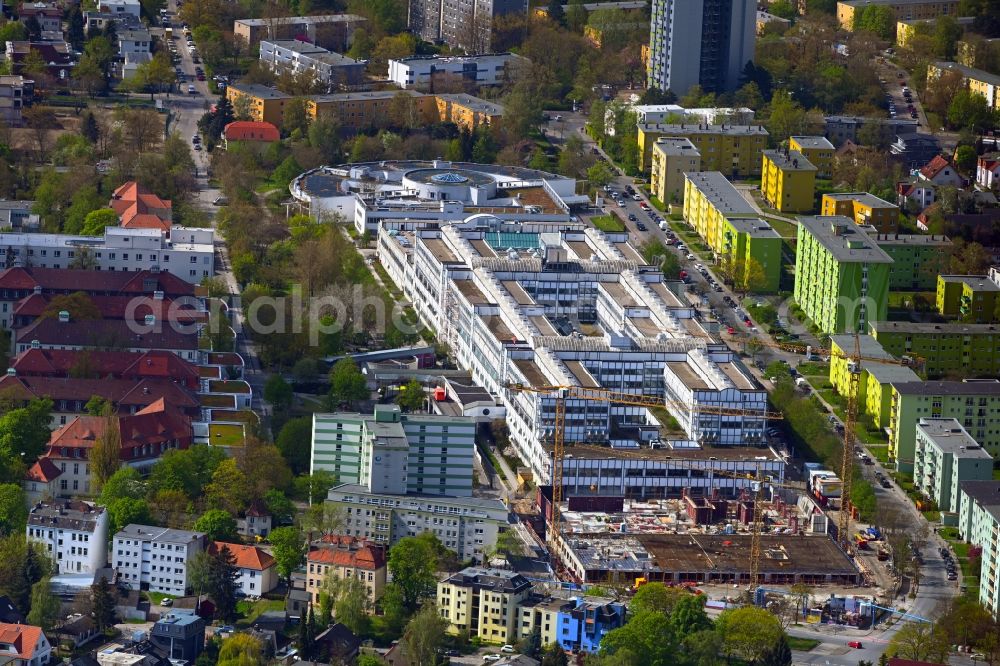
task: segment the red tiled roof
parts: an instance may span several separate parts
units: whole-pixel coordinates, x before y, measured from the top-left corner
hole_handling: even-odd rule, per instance
[[[52,349],[28,349],[13,359],[10,366],[21,376],[41,375],[46,376],[65,376],[88,369],[86,373],[93,377],[117,377],[126,378],[157,377],[180,381],[198,381],[199,375],[197,367],[171,352],[156,350],[144,352],[60,350]]]
[[[307,557],[309,562],[344,567],[378,570],[386,565],[385,549],[378,545],[366,543],[358,547],[320,546],[310,550]]]
[[[191,306],[166,297],[159,299],[147,296],[103,295],[88,295],[89,299],[94,305],[104,319],[123,319],[127,316],[134,321],[144,321],[146,315],[151,314],[164,321],[188,322],[207,321],[207,312],[200,311]],[[17,317],[38,317],[45,313],[54,296],[32,293],[14,305],[13,314]]]
[[[925,166],[921,168],[920,173],[927,179],[931,180],[934,178],[944,169],[951,166],[949,161],[943,155],[937,155],[929,162]]]
[[[122,460],[126,461],[139,458],[158,457],[165,445],[176,441],[182,448],[189,445],[193,433],[190,420],[161,398],[135,414],[118,417],[116,422],[122,443]],[[51,434],[46,457],[61,458],[61,449],[90,449],[106,431],[108,420],[102,417],[78,416]],[[148,447],[147,452],[143,452],[143,447]]]
[[[125,228],[157,228],[169,232],[172,210],[172,202],[160,198],[134,181],[129,181],[120,186],[113,193],[109,205],[119,216],[121,226]]]
[[[0,623],[0,643],[9,644],[17,651],[17,658],[28,662],[32,659],[43,633],[40,627],[29,625]]]
[[[226,546],[235,558],[235,566],[239,568],[263,571],[276,565],[276,560],[267,552],[255,546],[215,541],[208,546],[208,553],[213,554],[221,551]]]
[[[263,502],[259,499],[254,499],[244,514],[247,516],[256,517],[264,517],[272,515]]]
[[[279,130],[272,124],[268,122],[242,121],[235,121],[226,125],[224,129],[224,136],[227,141],[250,141],[275,142],[279,140],[280,136]]]
[[[115,403],[119,409],[150,405],[160,398],[166,399],[173,406],[190,409],[198,406],[198,401],[180,385],[167,379],[156,378],[130,379],[92,379],[45,377],[22,377],[5,375],[0,378],[0,393],[10,398],[29,400],[36,398],[47,397],[55,401],[66,400],[87,402],[94,395],[99,395]]]
[[[47,483],[59,477],[62,473],[60,469],[47,457],[40,457],[28,471],[26,475],[27,480]]]
[[[57,319],[48,318],[38,320],[16,331],[16,342],[24,344],[37,340],[43,345],[77,346],[101,348],[124,348],[192,351],[198,349],[197,333],[177,330],[167,322],[153,327],[147,333],[134,333],[135,323],[121,320],[98,320],[62,322]]]
[[[151,294],[156,291],[162,291],[166,297],[195,296],[195,286],[165,271],[154,272],[150,270],[134,271],[100,271],[80,269],[60,269],[29,267],[15,267],[0,271],[0,289],[15,290],[31,290],[38,286],[43,292],[68,293],[75,292],[113,294]]]

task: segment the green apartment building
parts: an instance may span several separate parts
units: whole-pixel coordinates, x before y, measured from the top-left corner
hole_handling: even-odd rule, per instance
[[[955,418],[921,418],[916,427],[914,471],[914,485],[924,496],[933,500],[941,512],[958,514],[960,503],[959,490],[961,482],[979,480],[991,480],[993,472],[993,459],[966,431]]]
[[[1000,291],[1000,286],[987,276],[965,275],[942,275],[938,276],[936,283],[936,303],[938,312],[944,316],[957,318],[974,323],[992,323],[996,321],[997,307],[997,296]]]
[[[960,500],[959,531],[962,538],[972,545],[982,547],[980,577],[979,601],[995,618],[1000,617],[1000,481],[966,481],[960,484]]]
[[[761,284],[754,287],[751,291],[762,293],[774,293],[779,290],[782,262],[782,241],[780,236],[765,220],[758,218],[722,218],[722,255],[729,257],[738,264],[747,265],[751,258],[761,266],[763,273]]]
[[[975,377],[986,378],[1000,376],[1000,325],[987,324],[939,323],[876,321],[869,324],[870,332],[885,351],[897,357],[910,356],[919,361],[921,370],[928,378],[938,378],[946,376]]]
[[[859,398],[858,407],[860,413],[868,416],[876,427],[883,428],[888,427],[893,383],[918,382],[922,379],[909,367],[896,364],[897,359],[889,353],[870,335],[861,335],[860,340],[860,354],[867,359],[884,359],[893,363],[880,363],[876,360],[866,360],[862,362],[858,385]],[[850,367],[854,364],[847,357],[854,353],[854,335],[831,335],[830,382],[841,396],[848,397],[850,393]]]
[[[947,271],[954,245],[952,241],[943,235],[902,234],[879,233],[872,227],[865,227],[868,233],[874,235],[876,243],[893,259],[894,263],[890,274],[889,291],[929,291],[935,289],[939,274]]]
[[[794,298],[804,312],[824,333],[835,334],[867,330],[867,321],[886,319],[889,284],[893,260],[869,235],[850,218],[842,216],[799,217],[797,242]]]
[[[411,493],[465,497],[471,497],[476,425],[472,418],[434,415],[413,415],[401,413],[399,406],[378,404],[371,415],[356,413],[318,413],[313,416],[311,472],[326,471],[336,474],[341,483],[368,485],[372,492],[404,494]]]
[[[995,456],[1000,450],[1000,380],[984,380],[907,382],[893,385],[888,431],[889,437],[889,455],[898,470],[911,473],[914,465],[916,427],[921,418],[955,418],[986,451]]]

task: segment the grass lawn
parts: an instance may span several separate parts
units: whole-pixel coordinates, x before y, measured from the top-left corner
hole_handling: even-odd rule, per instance
[[[591,217],[591,221],[596,228],[606,233],[622,232],[626,230],[624,223],[616,215],[604,215],[600,216]]]
[[[201,378],[214,379],[221,379],[221,368],[217,366],[199,366],[199,375]]]
[[[932,511],[923,511],[921,512],[923,516],[927,521],[931,523],[935,523],[940,521],[941,515],[939,511],[934,510]]]
[[[256,413],[249,410],[225,410],[215,409],[211,411],[211,420],[217,422],[223,421],[245,423],[255,423],[260,420]]]
[[[869,445],[868,448],[871,453],[878,461],[884,465],[889,462],[889,447],[886,445]]]
[[[797,238],[797,225],[791,223],[777,218],[764,216],[766,220],[782,238]]]
[[[244,429],[243,425],[231,424],[221,424],[209,423],[209,443],[214,446],[242,446],[245,440]]]
[[[234,395],[199,395],[199,401],[202,406],[207,407],[212,407],[228,409],[235,409],[236,405],[236,401]]]
[[[811,639],[792,636],[788,636],[788,642],[790,649],[800,651],[810,651],[819,645],[821,641],[815,639]]]
[[[243,617],[237,621],[236,626],[250,626],[262,614],[269,611],[280,611],[284,609],[284,604],[283,600],[261,599],[255,602],[243,600],[237,603],[237,612]]]
[[[158,605],[165,599],[169,598],[171,599],[176,598],[171,595],[157,592],[146,592],[151,604]]]
[[[829,377],[830,367],[828,363],[806,362],[802,362],[795,367],[800,374],[808,376],[822,376]]]

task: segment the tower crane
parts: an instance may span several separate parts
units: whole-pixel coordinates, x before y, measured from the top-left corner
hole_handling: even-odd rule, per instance
[[[835,349],[813,349],[815,352],[847,360],[848,380],[847,406],[845,412],[840,478],[842,482],[841,499],[841,506],[838,518],[838,542],[845,553],[853,550],[853,544],[850,537],[850,521],[853,510],[851,499],[854,466],[853,453],[856,440],[855,429],[858,415],[859,387],[862,368],[862,362],[896,365],[918,368],[922,365],[924,359],[916,356],[908,356],[901,359],[866,356],[861,354],[860,334],[856,332],[853,335],[853,348],[849,351],[842,351]],[[757,342],[764,348],[774,348],[789,352],[800,353],[806,351],[797,347],[765,341],[758,338]]]
[[[657,397],[632,394],[600,388],[573,386],[534,386],[514,383],[504,385],[509,391],[555,396],[554,442],[552,472],[552,511],[548,529],[558,537],[562,536],[561,527],[560,506],[563,499],[563,462],[565,458],[565,403],[567,399],[582,399],[606,402],[616,404],[649,407],[675,406],[686,409],[691,407],[686,403],[661,399]],[[712,470],[712,475],[751,481],[754,492],[751,526],[750,589],[754,588],[759,577],[761,554],[761,534],[763,526],[763,489],[765,485],[788,488],[800,491],[805,487],[776,482],[761,474],[759,467],[755,475],[730,473],[720,470]],[[729,416],[755,416],[765,419],[781,420],[785,417],[779,412],[755,409],[739,409],[706,406],[698,408],[700,412]],[[690,469],[704,469],[691,464]],[[677,461],[678,466],[689,467]]]

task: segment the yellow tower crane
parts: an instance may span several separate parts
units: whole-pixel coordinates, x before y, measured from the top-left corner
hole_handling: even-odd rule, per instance
[[[549,531],[561,539],[560,505],[563,499],[563,462],[565,458],[565,403],[567,399],[581,399],[599,401],[615,404],[649,407],[676,407],[686,409],[692,407],[686,403],[650,396],[638,395],[606,389],[576,386],[533,386],[521,384],[508,384],[504,387],[510,391],[555,396],[554,443],[551,477],[552,481],[552,509],[549,526]],[[795,485],[775,482],[761,474],[759,468],[757,474],[752,476],[712,470],[712,475],[751,481],[754,492],[753,514],[751,524],[750,589],[755,588],[759,575],[761,552],[760,543],[764,517],[763,513],[763,489],[765,485],[788,488],[800,491],[805,490],[804,485]],[[738,409],[706,406],[698,408],[701,412],[726,416],[752,416],[767,419],[782,420],[782,413],[756,409]],[[678,467],[689,467],[677,460]],[[691,469],[704,469],[691,464]]]
[[[853,348],[850,352],[833,349],[811,348],[811,352],[846,359],[848,363],[848,384],[847,406],[845,413],[840,477],[842,482],[841,499],[841,506],[838,518],[838,542],[845,553],[854,550],[851,538],[850,522],[853,511],[851,502],[854,464],[853,453],[856,440],[855,430],[859,406],[859,388],[863,362],[896,365],[919,368],[925,359],[915,356],[908,356],[901,359],[865,356],[861,354],[860,334],[853,333]],[[756,343],[765,348],[773,348],[793,353],[806,353],[806,348],[756,339]]]

